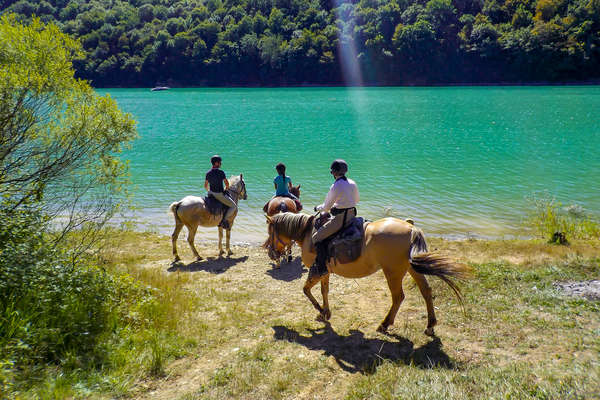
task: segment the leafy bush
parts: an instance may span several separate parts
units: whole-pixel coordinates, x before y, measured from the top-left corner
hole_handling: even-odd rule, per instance
[[[597,220],[590,216],[579,205],[573,205],[565,206],[553,198],[545,197],[533,197],[531,201],[533,204],[533,209],[529,217],[529,223],[540,237],[551,239],[556,232],[562,232],[569,239],[589,239],[600,238],[600,224]]]

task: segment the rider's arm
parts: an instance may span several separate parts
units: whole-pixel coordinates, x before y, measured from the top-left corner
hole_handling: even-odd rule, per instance
[[[335,184],[331,186],[330,190],[327,195],[323,204],[317,206],[317,210],[322,211],[329,212],[333,205],[336,201],[339,196],[336,189]]]
[[[208,180],[205,180],[205,182],[204,186],[207,191],[209,191],[209,184]]]
[[[228,190],[229,188],[229,183],[226,177],[223,181],[224,181],[225,185],[225,189]]]

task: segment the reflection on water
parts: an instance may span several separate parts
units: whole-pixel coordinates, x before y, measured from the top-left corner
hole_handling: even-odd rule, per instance
[[[174,219],[166,210],[170,203],[190,194],[203,195],[204,174],[210,166],[209,157],[216,152],[224,157],[223,168],[228,175],[243,173],[248,188],[248,200],[242,202],[232,235],[232,240],[256,242],[263,239],[266,231],[262,207],[273,191],[274,165],[282,160],[295,184],[302,183],[302,199],[307,211],[321,202],[332,182],[327,168],[334,158],[345,158],[350,164],[349,175],[358,183],[361,195],[359,213],[372,220],[386,216],[411,217],[429,234],[457,237],[494,237],[527,235],[522,226],[530,204],[526,199],[534,193],[546,192],[567,204],[576,203],[596,215],[600,210],[600,195],[597,183],[600,177],[600,112],[600,87],[525,87],[487,88],[351,88],[239,89],[184,89],[158,92],[124,89],[108,90],[124,110],[132,113],[139,123],[140,138],[124,156],[130,161],[137,211],[135,218],[138,228],[170,233]],[[216,239],[216,228],[198,231],[201,239]]]

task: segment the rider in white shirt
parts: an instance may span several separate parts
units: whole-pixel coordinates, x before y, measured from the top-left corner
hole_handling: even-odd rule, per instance
[[[356,206],[359,201],[359,193],[356,183],[352,180],[347,178],[345,175],[348,170],[348,165],[344,160],[338,159],[331,164],[331,174],[334,176],[335,180],[328,193],[323,204],[314,208],[319,211],[330,212],[333,218],[327,222],[312,235],[312,239],[317,251],[317,257],[315,263],[310,270],[309,275],[313,276],[316,275],[321,276],[327,274],[326,259],[325,260],[327,243],[323,243],[323,241],[337,232],[348,224],[356,215]]]

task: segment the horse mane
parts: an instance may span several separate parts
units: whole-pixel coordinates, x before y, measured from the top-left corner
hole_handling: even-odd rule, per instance
[[[284,235],[293,240],[300,240],[304,238],[308,229],[312,229],[314,217],[303,213],[296,214],[288,212],[277,214],[271,217],[273,226],[277,233]]]

